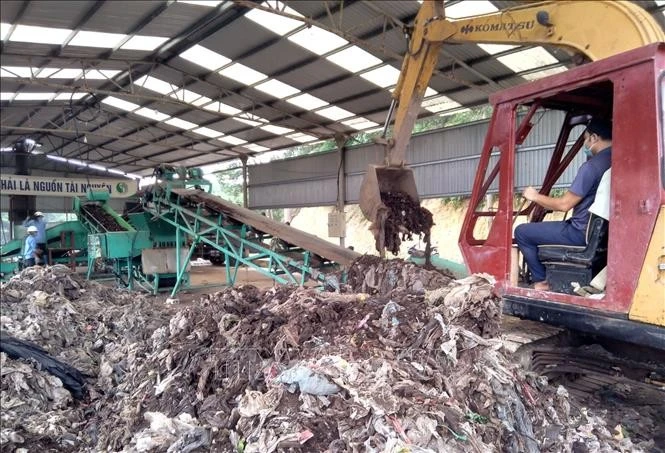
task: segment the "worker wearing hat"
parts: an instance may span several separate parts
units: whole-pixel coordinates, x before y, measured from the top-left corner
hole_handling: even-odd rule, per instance
[[[38,258],[37,251],[37,247],[36,236],[38,233],[38,228],[33,225],[27,227],[27,234],[24,243],[23,251],[22,255],[23,263],[23,268],[30,267],[35,265]]]
[[[551,197],[541,194],[532,187],[527,187],[523,193],[524,198],[541,206],[547,210],[566,212],[573,209],[572,217],[565,221],[552,221],[522,224],[515,229],[515,240],[522,253],[531,273],[534,289],[550,290],[545,277],[545,268],[538,258],[538,246],[546,244],[569,245],[586,245],[586,229],[590,214],[589,209],[595,199],[597,190],[603,175],[611,166],[612,123],[595,117],[589,123],[584,132],[584,151],[588,159],[580,168],[571,186],[562,197]]]
[[[37,228],[36,239],[37,246],[37,250],[41,253],[41,261],[43,264],[47,264],[47,258],[46,223],[44,220],[44,214],[40,211],[36,211],[32,216],[27,218],[23,223],[23,227],[28,227],[33,226]]]

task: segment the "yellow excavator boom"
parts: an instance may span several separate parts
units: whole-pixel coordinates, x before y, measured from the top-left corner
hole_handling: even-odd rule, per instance
[[[388,149],[386,166],[370,165],[360,189],[360,208],[372,224],[370,228],[377,241],[377,249],[383,253],[382,234],[386,209],[381,200],[381,192],[400,191],[419,201],[412,170],[404,167],[406,150],[428,85],[438,60],[439,51],[443,43],[473,43],[558,46],[592,61],[598,60],[654,42],[665,41],[665,33],[653,17],[643,9],[629,1],[563,1],[531,2],[494,13],[453,20],[445,18],[444,1],[429,0],[423,2],[410,31],[410,38],[398,81],[392,95],[393,101],[386,123],[385,132],[394,111],[395,117],[392,139],[387,142]]]

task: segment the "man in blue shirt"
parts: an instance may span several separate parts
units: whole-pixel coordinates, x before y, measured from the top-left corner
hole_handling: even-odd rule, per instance
[[[540,194],[532,187],[527,187],[523,193],[524,198],[539,205],[548,210],[567,212],[573,208],[573,216],[565,221],[553,221],[522,224],[515,229],[515,240],[530,270],[535,290],[550,290],[545,278],[545,268],[538,258],[538,246],[543,244],[586,245],[585,233],[590,214],[588,209],[594,201],[597,189],[603,175],[611,166],[612,124],[602,119],[593,118],[584,132],[584,152],[589,158],[580,168],[569,190],[561,197],[555,198]]]
[[[36,263],[36,258],[37,246],[36,235],[38,234],[38,230],[36,226],[32,225],[27,227],[27,235],[24,242],[24,246],[22,255],[23,261],[23,268],[34,266]]]
[[[47,257],[46,224],[44,220],[44,215],[41,211],[36,211],[33,216],[28,218],[23,222],[23,226],[26,227],[33,226],[37,228],[36,239],[37,245],[37,249],[41,250],[41,260],[43,264],[47,264]]]

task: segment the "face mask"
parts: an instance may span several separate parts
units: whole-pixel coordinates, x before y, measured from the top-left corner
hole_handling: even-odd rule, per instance
[[[589,158],[593,157],[593,154],[591,150],[588,146],[585,145],[583,148],[583,150],[587,158]]]

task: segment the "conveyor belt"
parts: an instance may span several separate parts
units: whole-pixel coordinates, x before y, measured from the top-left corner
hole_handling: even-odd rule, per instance
[[[255,229],[271,235],[327,259],[343,265],[349,265],[362,255],[349,249],[337,246],[325,240],[282,223],[271,219],[218,197],[195,189],[173,189],[172,193],[197,203],[204,203],[207,208],[222,213],[235,220],[250,226]]]

